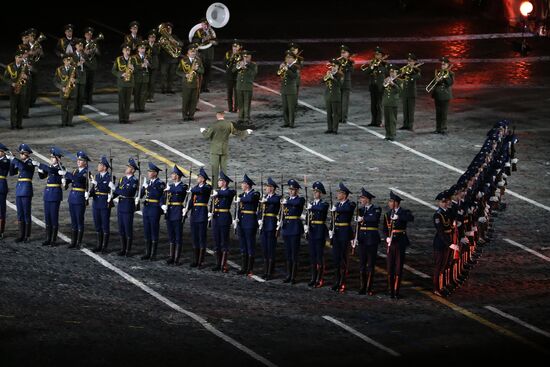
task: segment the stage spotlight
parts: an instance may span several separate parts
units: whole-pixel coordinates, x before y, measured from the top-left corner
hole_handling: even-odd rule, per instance
[[[520,12],[524,17],[528,17],[529,15],[533,10],[533,4],[529,1],[523,1],[520,5]]]

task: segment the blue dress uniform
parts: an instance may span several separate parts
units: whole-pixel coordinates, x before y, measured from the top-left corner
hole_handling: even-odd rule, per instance
[[[433,290],[434,294],[441,296],[444,291],[444,274],[449,252],[449,247],[452,243],[452,219],[449,210],[439,207],[433,215],[433,223],[436,230],[433,242],[434,258]],[[435,198],[438,200],[448,199],[449,197],[448,193],[442,192]]]
[[[253,189],[250,189],[250,191],[239,194],[238,211],[238,232],[242,262],[242,267],[238,274],[252,274],[255,257],[256,238],[258,227],[258,218],[257,213],[261,194]],[[251,187],[256,184],[245,174],[242,181],[245,182]]]
[[[6,216],[6,199],[8,191],[7,178],[10,168],[10,161],[5,155],[0,158],[0,239],[3,239],[3,235],[5,230]],[[5,152],[3,153],[10,151],[4,144],[0,143],[0,151]]]
[[[114,190],[113,198],[118,198],[117,212],[118,226],[121,245],[121,249],[118,253],[119,256],[130,256],[130,254],[133,242],[133,224],[136,207],[137,194],[139,183],[138,179],[134,175],[128,176],[128,175],[120,179]],[[128,162],[128,166],[130,166],[137,170],[139,169],[134,160],[131,157]]]
[[[360,261],[360,287],[359,294],[366,294],[373,295],[372,288],[378,246],[380,242],[379,226],[382,210],[378,205],[370,204],[359,209],[359,215],[363,219],[359,222],[357,235],[358,243],[358,253]],[[362,187],[361,196],[371,199],[376,197]]]
[[[30,237],[31,227],[31,205],[33,194],[33,190],[32,179],[34,175],[35,165],[38,165],[38,162],[33,162],[29,157],[24,161],[17,158],[13,158],[10,165],[10,175],[18,175],[18,181],[16,187],[16,202],[19,227],[19,236],[15,241],[17,242],[28,241]],[[23,153],[32,154],[31,148],[26,144],[21,144],[18,150]]]
[[[39,178],[43,179],[47,178],[46,186],[43,193],[45,221],[46,227],[46,237],[42,245],[47,246],[56,246],[59,224],[59,214],[60,204],[63,198],[62,185],[62,177],[58,172],[65,169],[58,163],[54,165],[48,165],[41,163],[38,167]],[[52,147],[50,150],[51,156],[56,157],[59,159],[64,155],[56,148]]]
[[[191,214],[190,220],[191,224],[192,243],[194,251],[194,260],[191,264],[191,267],[201,267],[203,262],[206,251],[207,241],[208,211],[208,204],[212,190],[212,186],[204,182],[202,185],[198,185],[198,184],[191,189],[191,199],[189,202],[189,210]],[[209,178],[202,166],[198,174],[208,180]]]
[[[260,210],[260,237],[264,258],[264,279],[268,280],[273,276],[275,261],[277,238],[277,219],[281,203],[281,196],[274,193],[263,197]],[[278,186],[274,180],[270,176],[267,181],[267,185],[277,190]]]
[[[324,272],[324,249],[328,231],[326,223],[327,215],[328,217],[329,204],[321,199],[312,202],[307,214],[309,227],[308,228],[308,239],[310,259],[312,270],[312,278],[308,285],[310,286],[321,287],[324,282],[323,278]],[[313,190],[319,191],[324,195],[327,193],[322,182],[317,181],[312,184]]]
[[[166,207],[165,216],[170,246],[170,256],[166,264],[172,264],[179,265],[183,242],[182,238],[183,226],[183,218],[182,207],[183,207],[189,186],[179,180],[178,182],[170,184],[166,190],[165,197],[165,203]],[[177,166],[174,166],[173,173],[177,174],[181,180],[185,176]]]
[[[336,273],[335,283],[332,288],[333,290],[343,292],[345,289],[345,283],[347,270],[348,254],[349,247],[353,238],[353,231],[351,224],[356,207],[356,203],[347,199],[343,202],[338,202],[335,207],[334,222],[334,231],[332,239],[333,256]],[[339,190],[349,195],[351,192],[343,183],[339,183]]]
[[[87,204],[87,200],[86,196],[89,180],[89,172],[87,167],[80,169],[76,169],[72,172],[67,172],[65,175],[66,182],[72,185],[68,200],[71,219],[71,224],[72,234],[70,248],[81,248],[84,229],[84,224],[85,212]],[[91,161],[84,151],[79,151],[77,154],[77,160]]]
[[[97,236],[97,245],[93,252],[106,252],[109,241],[110,233],[111,201],[111,194],[112,178],[109,172],[102,173],[97,173],[94,178],[95,184],[91,189],[90,196],[93,198],[92,209],[94,223]],[[107,170],[112,168],[104,155],[101,159],[101,163]]]
[[[141,197],[145,196],[143,211],[144,234],[146,242],[146,254],[140,258],[143,260],[149,260],[154,261],[156,258],[160,225],[160,219],[162,212],[161,205],[164,201],[164,191],[167,185],[157,177],[157,178],[147,181],[145,189],[141,193]],[[150,161],[149,166],[149,171],[153,171],[158,172],[162,170],[152,163]]]
[[[405,250],[410,244],[406,231],[408,222],[414,221],[414,215],[408,210],[400,207],[397,209],[391,210],[384,214],[383,232],[386,238],[392,241],[388,244],[387,242],[387,262],[388,286],[391,298],[398,298],[402,276],[402,272],[405,260]],[[390,199],[398,203],[402,201],[401,197],[390,191]],[[398,216],[396,220],[391,219],[394,215]]]
[[[285,249],[285,254],[287,262],[287,276],[284,281],[286,283],[290,282],[290,283],[294,284],[296,278],[299,260],[298,256],[301,237],[303,230],[303,226],[301,221],[301,217],[305,203],[305,198],[298,196],[294,197],[289,197],[283,205],[282,232]],[[297,181],[292,179],[288,181],[288,186],[291,188],[300,189],[301,188]]]
[[[230,236],[230,232],[232,220],[232,216],[230,211],[233,200],[236,194],[235,190],[227,188],[219,190],[216,195],[212,198],[213,202],[212,229],[214,240],[216,256],[216,266],[211,270],[227,272],[227,261],[229,250]],[[222,171],[220,171],[219,178],[225,181],[229,185],[232,180]]]

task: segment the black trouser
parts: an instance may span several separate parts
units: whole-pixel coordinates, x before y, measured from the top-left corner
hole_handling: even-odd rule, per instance
[[[24,89],[18,94],[12,93],[10,96],[10,114],[11,128],[13,129],[22,127],[22,120],[25,106],[25,102],[26,98]]]
[[[93,95],[95,79],[95,70],[91,70],[87,69],[86,73],[86,77],[85,92],[84,91],[85,99],[86,103],[89,105],[93,104]]]
[[[151,70],[148,84],[147,85],[147,99],[151,100],[154,99],[155,89],[159,73],[160,72],[158,68]]]
[[[233,74],[226,76],[227,101],[228,107],[228,111],[236,111],[237,109],[237,103],[236,82],[236,76]]]
[[[72,126],[73,124],[73,118],[75,107],[75,102],[76,104],[75,98],[61,98],[61,108],[62,114],[61,118],[62,122],[61,126]]]
[[[76,95],[76,99],[75,114],[80,115],[82,114],[82,108],[84,104],[85,94],[85,89],[86,85],[84,84],[77,84],[75,88]]]
[[[387,253],[387,271],[388,275],[393,276],[397,276],[401,277],[402,272],[405,261],[405,254],[406,246],[401,244],[397,241],[393,241]]]
[[[148,84],[147,83],[135,82],[134,89],[133,88],[134,104],[134,111],[137,112],[141,112],[145,111],[145,104],[147,96],[147,88]]]
[[[133,87],[118,87],[118,100],[119,108],[118,106],[119,118],[119,122],[124,123],[130,122],[129,121],[130,108],[133,90]]]
[[[413,129],[414,122],[415,108],[415,104],[416,98],[414,97],[404,97],[403,100],[403,127],[409,129]]]
[[[446,132],[447,128],[447,116],[449,105],[449,100],[442,101],[440,100],[435,99],[436,119],[436,131],[439,132]]]
[[[380,126],[382,122],[382,103],[383,91],[376,85],[371,85],[369,86],[371,101],[371,111],[372,119],[371,123],[374,125]]]
[[[38,72],[34,71],[35,72],[31,72],[31,79],[32,81],[30,87],[30,105],[31,107],[35,105],[38,95]]]
[[[378,245],[366,245],[363,241],[359,240],[358,253],[360,261],[360,272],[364,272],[366,271],[370,273],[374,271],[377,255]]]
[[[433,289],[440,291],[439,278],[444,272],[446,268],[448,256],[448,251],[444,247],[443,249],[439,248],[434,248],[434,264],[433,285]]]
[[[326,101],[327,117],[327,127],[328,131],[337,133],[341,117],[341,108],[342,106],[340,101]]]
[[[342,109],[341,118],[341,122],[346,123],[348,118],[349,104],[351,89],[345,88],[346,89],[342,89],[341,93]]]
[[[172,86],[176,73],[177,63],[166,63],[166,62],[161,64],[161,70],[160,68],[161,78],[161,89],[163,93],[168,92],[172,92],[173,90]]]

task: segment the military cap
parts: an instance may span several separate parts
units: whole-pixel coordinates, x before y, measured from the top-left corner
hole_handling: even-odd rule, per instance
[[[299,183],[295,180],[293,179],[289,179],[287,183],[288,187],[292,189],[301,189],[301,187]]]
[[[350,48],[347,46],[342,44],[340,47],[340,50],[343,51],[350,52]]]
[[[28,35],[28,30],[25,30],[21,32],[20,35],[22,37],[24,37]]]
[[[206,180],[210,179],[209,178],[209,177],[204,169],[204,167],[200,167],[199,174],[197,175],[202,177]]]
[[[106,156],[102,156],[100,162],[103,165],[107,168],[111,168],[109,161]]]
[[[439,61],[443,63],[450,63],[450,61],[448,57],[444,56],[440,58]]]
[[[292,42],[288,44],[288,48],[289,50],[295,48],[293,49],[298,49],[300,48],[298,44],[293,42]]]
[[[134,159],[133,158],[129,158],[127,166],[134,168],[134,170],[139,170],[139,168]]]
[[[253,51],[249,50],[244,50],[240,52],[242,53],[241,54],[244,56],[248,55],[252,55],[253,53]]]
[[[412,60],[416,61],[417,60],[417,56],[414,53],[410,52],[407,54],[407,58],[408,60]]]
[[[156,29],[152,29],[148,31],[147,36],[149,36],[154,35],[156,38],[157,34],[157,33]]]
[[[399,203],[399,201],[400,203],[403,199],[392,191],[390,191],[390,200],[393,200]]]
[[[9,151],[9,148],[5,145],[1,143],[0,144],[0,151],[5,151],[3,152],[8,151]]]
[[[153,171],[159,173],[157,172],[162,171],[161,169],[157,167],[154,163],[150,162],[148,164],[148,171]]]
[[[199,22],[202,23],[208,23],[208,21],[206,17],[202,17],[204,18],[201,18]]]
[[[121,49],[125,49],[126,48],[130,49],[132,48],[130,44],[126,43],[124,43],[121,45]]]
[[[27,30],[27,34],[30,35],[36,35],[37,33],[37,29],[35,28],[30,28]]]
[[[343,182],[340,182],[339,185],[337,192],[338,191],[345,193],[347,195],[351,194],[352,192],[345,186]]]
[[[380,46],[376,46],[374,50],[375,53],[383,53],[382,48]]]
[[[95,31],[93,27],[89,26],[84,28],[84,33],[88,33],[88,32],[93,34]]]
[[[84,151],[78,151],[76,155],[77,156],[77,160],[90,161],[90,159]]]
[[[253,186],[256,184],[246,175],[248,174],[244,174],[243,180],[241,182],[247,183],[249,186]]]
[[[397,71],[399,70],[399,67],[398,66],[393,64],[389,64],[388,67],[388,71],[394,70]]]
[[[82,38],[76,38],[75,37],[74,42],[75,45],[80,44],[84,45],[85,42],[84,41]]]
[[[74,26],[71,24],[66,24],[64,27],[65,32],[67,30],[74,30]]]
[[[334,58],[329,61],[330,64],[339,66],[340,65],[340,61],[336,58]]]
[[[232,43],[232,46],[242,46],[242,41],[241,43],[238,39],[234,39]]]
[[[23,52],[28,52],[30,50],[30,46],[27,44],[19,44],[18,46],[18,50],[22,51]]]
[[[176,166],[178,165],[174,165],[172,172],[173,173],[174,173],[180,177],[185,177],[184,173]]]
[[[312,184],[313,191],[314,190],[321,192],[322,194],[326,194],[326,191],[324,186],[321,181],[317,181]]]
[[[17,57],[23,56],[25,53],[25,51],[18,49],[15,54],[14,56]]]
[[[145,40],[141,41],[140,41],[137,46],[138,48],[140,47],[144,47],[146,48],[148,44],[149,43]]]
[[[60,149],[56,147],[52,147],[50,150],[50,155],[58,158],[63,157],[63,155]]]
[[[19,145],[18,150],[21,153],[25,153],[32,154],[33,152],[29,145],[23,143]]]
[[[459,186],[456,184],[455,184],[451,186],[447,191],[449,195],[455,195],[459,190]]]
[[[137,21],[132,21],[131,23],[130,21],[128,28],[131,28],[135,26],[138,27],[140,26],[140,23]]]
[[[376,197],[373,195],[364,188],[361,188],[361,195],[359,196],[364,197],[365,197],[369,199],[372,199]]]
[[[219,180],[224,180],[228,185],[231,182],[233,182],[221,169],[219,175]]]
[[[435,200],[440,201],[444,200],[448,200],[450,197],[450,193],[447,191],[442,191],[436,196]]]
[[[195,49],[199,48],[197,47],[199,46],[195,43],[190,43],[187,47],[188,50]]]
[[[63,55],[63,61],[67,59],[69,60],[73,60],[73,55],[71,54],[67,54]]]
[[[285,53],[285,57],[288,56],[293,57],[291,58],[296,58],[296,54],[290,50],[286,50]]]
[[[267,181],[266,186],[271,186],[275,188],[275,189],[279,187],[278,186],[274,180],[270,177],[268,177]]]
[[[173,23],[171,22],[164,22],[163,24],[168,27],[173,28],[174,28]]]

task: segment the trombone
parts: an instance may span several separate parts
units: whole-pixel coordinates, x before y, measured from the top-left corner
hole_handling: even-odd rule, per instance
[[[413,65],[408,65],[408,64],[400,68],[400,73],[405,75],[409,75],[414,71],[418,71],[420,70],[420,66],[424,65],[424,62],[419,62],[421,63],[416,63]]]
[[[455,64],[451,64],[446,70],[442,70],[436,71],[435,76],[426,87],[425,89],[427,93],[431,93],[438,83],[443,79],[449,76],[450,71],[454,65]]]
[[[362,70],[360,71],[366,71],[369,69],[373,70],[374,68],[379,66],[381,63],[381,62],[386,60],[389,56],[389,54],[385,54],[382,58],[378,59],[373,59],[368,63],[363,64],[360,69]]]

